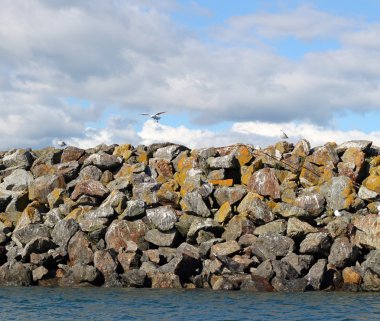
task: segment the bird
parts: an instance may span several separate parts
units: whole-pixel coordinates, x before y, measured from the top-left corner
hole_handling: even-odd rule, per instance
[[[58,146],[63,147],[63,148],[67,146],[67,144],[62,140],[58,140],[57,142]]]
[[[288,139],[288,136],[282,129],[281,132],[280,138],[283,139]]]
[[[342,215],[342,214],[339,210],[335,210],[334,212],[334,216],[339,217],[343,216]]]
[[[155,114],[142,113],[139,115],[144,115],[148,116],[153,119],[158,123],[158,122],[161,117],[159,115],[163,114],[166,112],[164,111],[160,112],[159,112]]]
[[[377,206],[378,213],[380,216],[380,205]]]

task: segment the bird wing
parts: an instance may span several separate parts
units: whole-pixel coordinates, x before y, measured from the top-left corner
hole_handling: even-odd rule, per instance
[[[150,114],[146,113],[140,113],[140,115],[146,115],[150,116]]]
[[[163,111],[161,112],[157,112],[159,113],[154,114],[154,116],[157,116],[161,114],[162,114],[167,112]]]

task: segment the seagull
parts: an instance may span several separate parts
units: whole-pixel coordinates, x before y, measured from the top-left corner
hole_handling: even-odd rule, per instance
[[[288,139],[288,137],[286,133],[282,130],[281,129],[281,134],[280,138],[283,139]]]
[[[337,210],[334,211],[334,216],[339,217],[343,216],[342,215],[342,213]]]
[[[377,206],[378,213],[380,216],[380,205]]]
[[[64,147],[63,148],[67,146],[67,145],[64,141],[60,140],[59,139],[57,143],[60,147]]]
[[[158,123],[158,122],[161,117],[159,115],[163,114],[164,113],[166,112],[164,110],[163,112],[159,112],[155,114],[152,115],[147,113],[142,113],[139,115],[146,115],[153,119]]]

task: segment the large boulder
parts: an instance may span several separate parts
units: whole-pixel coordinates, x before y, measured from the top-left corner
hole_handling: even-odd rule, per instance
[[[55,243],[62,248],[66,250],[67,248],[68,243],[73,235],[77,232],[79,228],[79,224],[73,219],[69,219],[67,220],[62,220],[58,221],[51,233],[52,238]]]
[[[29,185],[33,182],[34,179],[32,174],[24,169],[16,169],[9,175],[4,178],[3,183],[0,184],[0,186],[7,190],[19,191],[28,189]]]
[[[264,168],[254,173],[251,177],[248,183],[247,187],[248,191],[254,192],[264,196],[268,196],[274,199],[280,199],[280,185],[277,178],[275,174],[275,170],[271,168]]]
[[[328,257],[328,262],[334,265],[338,268],[341,269],[347,266],[350,266],[354,264],[358,256],[358,248],[352,245],[347,237],[341,237],[334,240],[334,242],[331,247],[330,254]]]
[[[37,200],[42,203],[46,203],[48,202],[47,198],[48,194],[52,192],[56,188],[65,188],[66,186],[65,181],[63,176],[55,175],[47,175],[36,178],[30,185],[29,188],[29,200]]]
[[[13,261],[6,263],[0,267],[0,286],[27,286],[31,285],[32,281],[32,273],[29,268],[25,267],[22,263]]]

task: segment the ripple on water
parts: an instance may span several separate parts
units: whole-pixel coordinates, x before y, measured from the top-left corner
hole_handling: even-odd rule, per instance
[[[78,288],[74,289],[30,287],[31,288],[0,288],[0,320],[28,321],[39,320],[68,320],[72,321],[105,320],[109,321],[118,320],[216,320],[230,321],[239,320],[285,320],[299,321],[310,320],[316,321],[323,320],[354,321],[377,320],[380,313],[379,293],[270,293],[234,292],[216,292],[208,290],[164,290],[142,289],[120,289]]]

